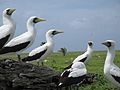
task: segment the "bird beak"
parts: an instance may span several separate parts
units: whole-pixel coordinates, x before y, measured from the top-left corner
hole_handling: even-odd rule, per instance
[[[13,7],[10,11],[10,13],[12,13],[17,9],[14,8]]]
[[[100,43],[106,46],[108,46],[108,43],[104,42],[102,43]]]
[[[63,33],[65,32],[62,31],[57,31],[56,34]]]
[[[39,22],[46,21],[46,20],[42,18],[39,18],[35,20],[37,21],[35,22]]]

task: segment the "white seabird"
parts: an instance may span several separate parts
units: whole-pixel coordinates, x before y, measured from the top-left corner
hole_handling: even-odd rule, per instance
[[[14,21],[11,17],[13,13],[16,9],[12,8],[8,8],[3,11],[3,16],[2,14],[3,18],[3,24],[0,28],[0,49],[9,41],[13,38],[15,32],[16,26],[15,22]]]
[[[87,70],[85,64],[82,62],[75,62],[71,67],[70,69],[66,69],[61,75],[60,77],[60,81],[58,82],[60,82],[58,86],[63,87],[68,86],[74,84],[79,84],[83,82],[86,76],[87,72]]]
[[[63,33],[63,31],[61,31],[54,29],[49,30],[46,34],[46,40],[47,42],[41,46],[34,49],[29,53],[28,57],[23,58],[22,60],[23,62],[27,62],[37,60],[39,64],[39,61],[41,61],[45,59],[46,57],[52,53],[54,45],[53,36],[57,35],[55,34]]]
[[[101,44],[103,44],[103,45],[107,46],[107,54],[104,66],[104,74],[107,79],[111,81],[111,82],[119,87],[120,87],[120,68],[116,66],[113,62],[113,61],[115,57],[115,41],[111,40],[107,40]]]
[[[26,49],[30,47],[33,43],[35,39],[36,34],[36,30],[34,26],[34,25],[39,22],[46,21],[42,18],[38,18],[37,16],[33,16],[29,18],[27,22],[27,27],[28,31],[14,38],[10,41],[0,50],[0,54],[12,53],[16,53],[18,56],[19,61],[20,59],[20,55],[19,54]]]
[[[87,50],[86,52],[81,55],[80,55],[76,58],[75,59],[72,63],[72,64],[71,64],[64,69],[67,69],[71,68],[71,67],[73,63],[77,62],[81,62],[85,63],[91,58],[93,51],[93,42],[92,41],[88,41]]]

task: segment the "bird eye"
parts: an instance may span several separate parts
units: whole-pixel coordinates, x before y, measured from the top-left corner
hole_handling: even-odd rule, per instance
[[[10,13],[10,9],[9,8],[6,12],[7,15],[11,15],[13,13]]]
[[[90,45],[88,46],[92,46],[92,42],[87,43]]]
[[[111,42],[107,42],[107,46],[110,47],[111,46]]]
[[[53,30],[52,35],[55,35],[56,33],[56,31],[54,31]]]
[[[34,18],[33,21],[35,23],[37,23],[37,19],[39,18]]]

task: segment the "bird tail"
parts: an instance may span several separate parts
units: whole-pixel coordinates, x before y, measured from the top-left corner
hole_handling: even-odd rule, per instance
[[[71,68],[72,64],[70,64],[70,65],[64,68],[65,70]]]

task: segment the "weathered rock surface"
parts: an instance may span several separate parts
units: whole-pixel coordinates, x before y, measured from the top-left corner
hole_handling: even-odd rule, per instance
[[[38,66],[28,63],[23,63],[16,61],[8,59],[3,59],[5,60],[0,60],[0,90],[70,90],[68,89],[67,89],[63,87],[64,88],[60,87],[57,87],[58,83],[59,83],[59,79],[60,73],[50,68],[43,66]],[[80,86],[83,85],[94,83],[100,75],[92,73],[89,73],[80,85]]]
[[[3,59],[5,60],[0,60],[0,90],[56,90],[56,85],[58,82],[57,76],[58,78],[59,76],[61,74],[47,67],[32,65],[32,64],[21,63],[13,60],[7,59]],[[33,67],[34,66],[34,70],[32,69]]]

